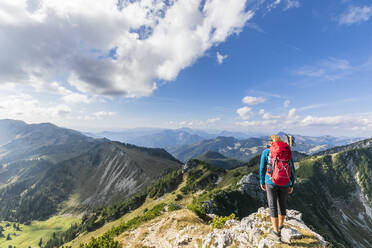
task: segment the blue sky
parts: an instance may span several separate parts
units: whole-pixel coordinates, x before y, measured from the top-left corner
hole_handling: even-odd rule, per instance
[[[123,8],[117,9],[114,1],[100,1],[86,10],[86,0],[73,1],[69,3],[30,1],[6,1],[0,3],[0,15],[5,21],[0,24],[0,43],[5,52],[0,55],[0,118],[20,119],[29,122],[51,122],[63,126],[86,131],[111,130],[140,127],[220,129],[262,133],[276,132],[280,130],[307,135],[372,136],[372,5],[371,1],[307,1],[293,0],[253,1],[201,0],[179,1],[120,1]]]

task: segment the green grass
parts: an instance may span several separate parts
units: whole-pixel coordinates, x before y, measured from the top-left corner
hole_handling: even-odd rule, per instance
[[[21,231],[16,231],[13,227],[13,222],[8,222],[0,222],[0,225],[4,227],[5,231],[4,232],[5,237],[0,238],[0,247],[7,247],[10,245],[18,247],[16,248],[30,247],[37,247],[41,237],[44,243],[52,237],[53,233],[62,232],[69,228],[71,224],[73,224],[79,221],[79,218],[75,216],[54,216],[45,221],[32,221],[31,225],[27,225],[19,224]],[[11,240],[6,240],[6,238],[9,233],[11,234]],[[11,224],[7,228],[6,226],[7,223]],[[12,235],[16,232],[16,236]]]

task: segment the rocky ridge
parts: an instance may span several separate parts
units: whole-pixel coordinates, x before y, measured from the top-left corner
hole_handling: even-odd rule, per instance
[[[257,247],[262,248],[304,247],[326,247],[328,243],[323,237],[310,229],[302,220],[302,215],[299,211],[293,210],[288,210],[285,225],[281,232],[282,236],[281,241],[275,241],[271,235],[272,229],[269,217],[269,210],[262,207],[256,212],[244,218],[240,221],[236,220],[228,220],[221,229],[212,229],[212,225],[207,224],[194,213],[186,209],[182,209],[175,211],[168,211],[165,209],[163,214],[149,222],[143,224],[137,228],[125,232],[119,236],[117,240],[121,243],[122,247],[140,247],[189,248],[193,247],[214,248],[244,247],[249,248]]]
[[[302,220],[302,215],[299,211],[293,210],[288,210],[284,227],[281,232],[281,241],[275,241],[271,236],[272,228],[269,216],[269,209],[261,208],[256,212],[244,218],[240,221],[236,220],[228,220],[223,229],[215,229],[204,238],[202,247],[205,248],[246,247],[257,247],[261,248],[278,247],[285,247],[286,244],[291,244],[291,246],[302,247],[326,247],[327,243],[322,236],[314,232],[309,228],[305,224]]]

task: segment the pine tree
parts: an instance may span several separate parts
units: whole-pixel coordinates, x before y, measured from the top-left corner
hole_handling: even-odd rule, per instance
[[[8,234],[6,240],[11,240],[10,234]]]

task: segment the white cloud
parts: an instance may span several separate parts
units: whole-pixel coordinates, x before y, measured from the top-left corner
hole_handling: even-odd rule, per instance
[[[266,100],[265,98],[261,97],[260,97],[247,96],[242,99],[243,104],[244,103],[250,105],[255,105],[265,102]]]
[[[193,126],[194,122],[190,121],[181,121],[179,124],[179,126]]]
[[[320,117],[316,117],[309,115],[308,115],[301,121],[301,125],[306,126],[308,126],[313,125],[311,126],[318,125],[338,125],[342,124],[353,123],[355,119],[348,116],[332,116]]]
[[[64,104],[43,104],[29,94],[22,94],[4,96],[4,95],[0,97],[0,119],[4,118],[17,119],[21,119],[30,122],[47,122],[59,120],[69,115],[71,111],[70,107]]]
[[[94,114],[83,114],[76,117],[79,120],[90,121],[97,120],[101,120],[105,118],[105,117],[109,117],[114,116],[118,113],[115,112],[99,111],[97,112],[92,113]]]
[[[93,115],[99,118],[103,117],[112,116],[116,115],[116,112],[110,112],[102,111],[98,111],[100,112],[95,112]]]
[[[260,109],[259,111],[259,115],[263,115],[265,112],[265,110],[264,109]]]
[[[2,51],[0,59],[0,83],[9,82],[31,84],[35,87],[40,87],[53,81],[56,75],[68,75],[68,82],[82,94],[99,95],[123,95],[128,97],[150,96],[157,87],[156,81],[170,81],[175,80],[180,71],[191,65],[210,48],[225,41],[229,36],[240,33],[246,22],[254,16],[254,11],[248,10],[247,1],[225,0],[191,0],[169,1],[162,0],[150,1],[119,1],[115,0],[99,1],[82,0],[68,1],[53,0],[45,1],[1,0],[0,5],[0,32],[8,34],[0,40]],[[74,101],[87,102],[82,96],[75,96],[66,97],[65,101]]]
[[[68,104],[85,103],[89,103],[93,100],[91,98],[84,94],[78,93],[79,92],[74,92],[62,86],[57,82],[54,82],[47,86],[47,88],[48,90],[58,94],[62,96],[62,100],[66,102]]]
[[[245,107],[247,106],[240,108],[236,111],[238,115],[239,115],[241,119],[246,120],[250,119],[250,118],[253,114],[252,109],[249,107]]]
[[[269,127],[273,128],[273,124],[274,125],[278,124],[278,120],[266,120],[262,121],[246,121],[235,123],[240,126],[251,127]]]
[[[255,23],[249,22],[246,24],[246,28],[247,27],[251,29],[255,30],[261,33],[266,33],[262,28]]]
[[[13,83],[3,83],[5,84],[0,84],[0,90],[3,91],[11,90],[15,89],[15,86],[17,86]]]
[[[263,114],[262,118],[266,120],[274,119],[278,119],[282,117],[279,115],[273,115],[269,113],[264,113],[266,114]]]
[[[317,63],[313,65],[308,66],[304,66],[296,70],[294,73],[301,76],[305,76],[315,78],[321,78],[330,81],[334,81],[339,79],[352,72],[353,68],[350,64],[349,61],[344,59],[328,58]]]
[[[223,55],[218,52],[217,53],[216,55],[218,64],[222,64],[224,60],[229,56],[227,55]]]
[[[366,22],[367,21],[371,18],[372,14],[372,5],[370,6],[356,7],[352,7],[346,12],[341,15],[339,19],[339,24],[343,25],[347,25],[358,24],[362,22]]]
[[[287,0],[285,4],[284,10],[287,10],[293,8],[299,8],[300,6],[300,2],[297,0]]]
[[[272,3],[268,5],[267,10],[269,12],[277,7],[281,2],[281,0],[274,0],[274,2],[272,2]]]
[[[217,122],[221,120],[221,118],[219,117],[215,117],[217,118],[211,118],[207,120],[206,121],[207,124],[212,124]]]
[[[289,100],[285,100],[283,104],[284,107],[287,108],[289,107],[290,103],[290,101]]]
[[[288,118],[290,119],[294,117],[295,117],[296,111],[296,110],[297,109],[293,108],[289,110],[288,114]]]
[[[180,127],[184,126],[197,127],[207,127],[211,125],[214,125],[220,121],[221,119],[220,117],[216,117],[214,118],[210,118],[206,120],[187,120],[179,122],[178,125]],[[174,122],[171,123],[174,124]]]
[[[311,104],[313,105],[308,105],[300,108],[299,110],[302,111],[312,109],[324,107],[326,104]]]

